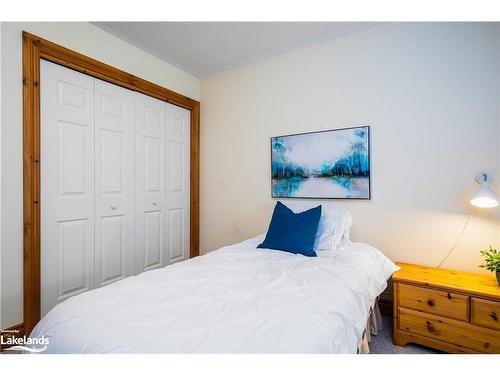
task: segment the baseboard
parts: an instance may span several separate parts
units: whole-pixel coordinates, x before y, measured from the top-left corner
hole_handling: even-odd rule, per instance
[[[20,324],[16,325],[6,329],[0,330],[0,338],[3,338],[2,342],[5,342],[9,340],[7,339],[13,337],[16,338],[23,337],[25,333],[24,326],[23,322]],[[0,351],[2,351],[11,346],[12,345],[7,345],[1,344],[0,347]]]

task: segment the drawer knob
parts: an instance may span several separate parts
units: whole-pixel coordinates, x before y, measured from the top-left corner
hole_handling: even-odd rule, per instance
[[[496,322],[498,322],[498,318],[496,312],[494,311],[490,313],[490,317]]]
[[[435,304],[435,302],[431,299],[430,298],[427,302],[428,306],[433,307]]]
[[[429,332],[434,333],[435,333],[436,330],[434,326],[428,321],[426,321],[426,327]]]

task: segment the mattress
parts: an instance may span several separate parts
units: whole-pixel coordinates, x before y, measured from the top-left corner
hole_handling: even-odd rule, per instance
[[[378,250],[366,244],[346,241],[338,252],[320,251],[317,258],[312,258],[280,251],[255,248],[263,240],[260,236],[160,269],[149,271],[73,297],[55,306],[37,325],[32,332],[31,337],[47,337],[50,341],[46,353],[356,353],[362,338],[370,308],[377,296],[385,289],[387,280],[397,267]]]

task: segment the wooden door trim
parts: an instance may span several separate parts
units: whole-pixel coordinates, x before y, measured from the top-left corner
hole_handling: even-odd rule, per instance
[[[199,256],[199,229],[200,149],[200,103],[197,101],[96,60],[29,33],[23,31],[23,195],[24,217],[24,269],[23,273],[24,323],[25,334],[29,334],[41,317],[40,230],[40,60],[44,59],[103,80],[144,94],[190,110],[190,119],[191,123],[190,138],[190,257]]]

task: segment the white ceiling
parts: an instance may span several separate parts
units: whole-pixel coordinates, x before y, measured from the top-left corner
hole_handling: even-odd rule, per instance
[[[375,26],[378,23],[362,22],[93,22],[96,26],[126,41],[199,78],[205,77],[222,71],[318,43]]]

